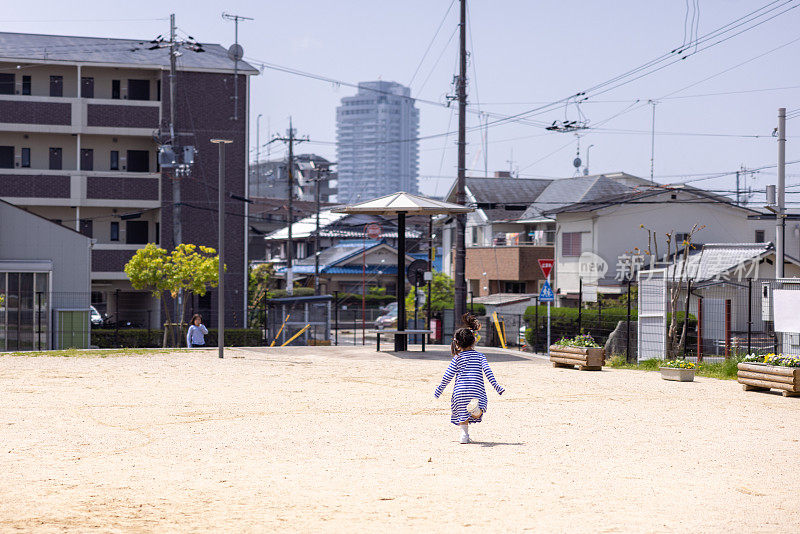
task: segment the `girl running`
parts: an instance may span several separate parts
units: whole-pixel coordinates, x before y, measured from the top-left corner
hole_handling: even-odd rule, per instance
[[[437,399],[455,375],[455,383],[451,400],[451,423],[459,426],[461,430],[461,444],[470,443],[469,430],[469,424],[481,422],[483,413],[487,410],[488,402],[483,379],[484,374],[498,393],[502,395],[504,390],[496,381],[486,359],[485,355],[474,350],[477,332],[480,328],[480,324],[476,318],[469,314],[465,314],[462,319],[466,327],[458,329],[455,333],[451,349],[453,357],[444,375],[441,383],[434,392]]]

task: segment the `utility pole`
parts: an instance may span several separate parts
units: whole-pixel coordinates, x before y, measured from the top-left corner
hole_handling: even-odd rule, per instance
[[[319,240],[320,224],[320,216],[321,202],[320,198],[321,182],[328,180],[329,168],[316,170],[315,185],[315,207],[316,215],[314,241],[315,273],[315,295],[320,295],[319,270],[319,260],[320,244]]]
[[[658,102],[654,100],[649,100],[649,102],[652,106],[652,112],[651,135],[651,161],[650,176],[651,182],[654,182],[654,157],[655,135],[655,122],[656,106]]]
[[[243,54],[243,50],[238,43],[238,22],[241,20],[254,20],[253,18],[236,15],[233,15],[222,12],[222,18],[228,20],[233,20],[235,24],[235,42],[233,46],[228,49],[228,54],[234,61],[234,115],[231,120],[238,120],[238,63]]]
[[[288,188],[287,201],[288,212],[287,223],[288,232],[287,251],[287,279],[286,286],[287,294],[293,295],[293,263],[294,251],[292,237],[293,211],[293,188],[294,182],[293,177],[294,155],[293,149],[295,143],[301,143],[309,140],[307,136],[299,139],[295,137],[295,133],[291,117],[289,119],[289,127],[286,137],[274,137],[268,144],[276,141],[280,141],[288,143],[287,184]]]
[[[170,39],[169,43],[170,57],[170,73],[169,77],[170,89],[170,141],[172,149],[177,156],[178,149],[176,142],[175,128],[176,106],[176,66],[177,52],[176,33],[175,14],[170,14]],[[177,247],[182,241],[181,214],[181,199],[180,184],[177,178],[177,172],[173,177],[172,181],[173,205],[173,247]]]
[[[460,0],[460,30],[459,75],[457,81],[457,97],[459,105],[458,144],[458,172],[456,186],[456,204],[466,205],[465,183],[466,163],[466,108],[467,104],[466,81],[467,68],[466,61],[466,0]],[[457,328],[462,316],[466,311],[466,289],[465,270],[466,248],[465,238],[466,214],[457,214],[456,219],[455,286],[454,313],[454,329]]]
[[[778,113],[778,151],[777,174],[778,179],[777,190],[777,211],[776,238],[776,278],[784,278],[785,246],[785,156],[786,134],[786,108],[779,108]]]
[[[257,127],[256,158],[256,188],[260,183],[261,172],[260,167],[260,119],[263,115],[259,113],[257,117]]]

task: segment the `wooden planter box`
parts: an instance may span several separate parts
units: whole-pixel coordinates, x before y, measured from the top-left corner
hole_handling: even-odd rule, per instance
[[[776,389],[781,390],[783,396],[800,396],[800,368],[780,366],[758,363],[743,363],[738,363],[738,370],[737,374],[738,382],[742,384],[745,391],[766,391],[772,389]]]
[[[579,370],[601,370],[604,363],[605,356],[605,352],[603,348],[592,348],[551,345],[549,349],[550,359],[554,367],[566,367],[570,368],[577,366]]]

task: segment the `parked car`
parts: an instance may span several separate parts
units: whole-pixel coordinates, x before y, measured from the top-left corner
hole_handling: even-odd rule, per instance
[[[397,310],[396,307],[393,311],[380,316],[375,320],[374,325],[376,329],[393,328],[397,326],[397,319],[398,317]]]
[[[104,319],[103,317],[94,306],[90,306],[90,318],[91,326],[97,328],[102,327],[104,323]]]
[[[380,308],[380,311],[385,315],[391,314],[392,313],[397,314],[397,302],[391,302],[386,305]]]

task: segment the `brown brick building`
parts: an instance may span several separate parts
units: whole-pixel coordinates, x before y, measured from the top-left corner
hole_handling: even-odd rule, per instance
[[[149,41],[0,33],[0,199],[86,234],[94,241],[91,262],[92,302],[101,313],[115,314],[119,304],[119,319],[154,327],[160,323],[160,306],[146,293],[132,290],[122,270],[129,258],[149,241],[172,249],[172,183],[179,179],[183,242],[217,247],[218,154],[212,138],[233,139],[226,151],[226,192],[241,196],[247,196],[248,106],[249,76],[259,72],[245,62],[238,62],[238,118],[234,121],[234,64],[221,45],[203,45],[204,52],[182,50],[178,62],[176,102],[176,134],[178,146],[194,146],[198,152],[187,173],[177,178],[173,171],[159,168],[159,132],[169,131],[169,48],[150,49]],[[229,325],[243,326],[246,318],[246,204],[231,201],[226,207],[226,287]],[[215,324],[216,295],[213,291],[209,296],[189,302],[189,309],[204,313]]]
[[[466,248],[466,265],[465,276],[468,282],[469,291],[476,297],[499,293],[538,293],[545,279],[538,263],[538,259],[551,259],[553,254],[553,246],[520,245],[518,246],[472,246]]]

